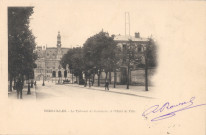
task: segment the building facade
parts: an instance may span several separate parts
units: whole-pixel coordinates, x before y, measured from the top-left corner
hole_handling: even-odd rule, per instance
[[[38,46],[37,45],[36,52],[38,56],[37,61],[36,59],[37,69],[36,67],[34,71],[35,79],[36,80],[42,80],[43,78],[46,80],[50,80],[53,76],[53,78],[58,77],[58,73],[60,72],[63,78],[64,73],[64,69],[61,66],[60,61],[64,54],[68,53],[66,52],[71,48],[63,48],[61,42],[61,37],[60,32],[58,32],[57,39],[57,43],[56,47]]]
[[[139,85],[144,85],[145,81],[145,73],[144,68],[140,68],[140,65],[138,64],[144,64],[145,62],[145,56],[144,58],[145,49],[149,42],[149,38],[144,38],[140,37],[140,33],[138,32],[139,33],[135,33],[134,36],[126,35],[114,35],[114,40],[117,44],[121,51],[121,65],[119,69],[117,70],[116,75],[116,82],[119,84],[127,84],[128,75],[129,74],[130,84]],[[155,69],[153,68],[149,68],[148,71],[149,83],[151,86],[151,78],[155,71]],[[113,71],[111,74],[111,82],[113,82],[115,77]],[[128,73],[128,67],[130,68],[129,73]]]
[[[145,64],[144,52],[145,54],[145,48],[148,44],[149,42],[149,38],[142,38],[139,33],[135,33],[134,36],[124,35],[113,35],[114,40],[121,51],[120,52],[121,59],[120,64],[120,68],[118,69],[116,69],[116,75],[114,75],[114,72],[109,73],[108,78],[108,79],[112,81],[110,82],[113,83],[115,79],[117,84],[125,85],[127,84],[128,72],[128,66],[129,68],[130,66],[129,74],[130,84],[135,85],[145,85],[145,69],[137,65],[141,63]],[[153,68],[149,68],[148,71],[149,85],[152,85],[151,78],[155,71],[155,69]],[[105,79],[106,75],[105,72],[102,72],[100,76],[100,81],[103,85],[105,83]],[[133,57],[131,61],[129,61],[129,55],[131,51],[133,56]],[[95,82],[97,86],[98,79],[97,75],[96,77],[95,75]]]
[[[144,46],[146,46],[149,40],[148,38],[142,38],[139,33],[135,33],[135,35],[134,36],[124,35],[118,35],[114,36],[114,40],[117,44],[117,45],[121,50],[122,56],[122,60],[121,65],[119,70],[119,74],[117,74],[117,82],[119,82],[121,84],[125,84],[127,83],[128,67],[131,67],[130,68],[130,82],[136,82],[140,81],[141,76],[145,74],[143,74],[136,76],[133,74],[136,72],[141,72],[137,65],[138,62],[144,62]],[[133,55],[132,61],[130,60],[129,59],[130,56],[128,55]],[[135,78],[133,77],[134,75],[135,77]],[[127,65],[129,64],[129,66]]]

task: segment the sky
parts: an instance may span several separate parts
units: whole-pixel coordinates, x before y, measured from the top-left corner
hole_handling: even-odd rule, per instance
[[[153,37],[156,33],[155,24],[162,15],[164,8],[160,10],[156,3],[152,2],[116,1],[96,1],[91,0],[87,1],[63,1],[59,2],[57,1],[53,1],[49,3],[39,3],[34,6],[34,12],[31,18],[30,28],[31,28],[36,39],[38,46],[45,45],[48,47],[56,47],[57,37],[58,31],[60,31],[62,39],[62,47],[74,47],[78,45],[82,46],[87,39],[88,38],[99,32],[103,29],[103,31],[108,32],[111,36],[112,34],[119,35],[117,34],[125,35],[125,12],[129,12],[130,16],[130,35],[134,35],[135,32],[140,32],[140,37],[149,37],[152,33]]]

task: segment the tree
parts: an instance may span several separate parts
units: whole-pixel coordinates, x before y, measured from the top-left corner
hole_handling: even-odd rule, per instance
[[[155,68],[157,65],[157,47],[155,42],[154,39],[150,38],[149,39],[148,43],[144,46],[144,61],[143,65],[145,70],[145,91],[146,91],[150,90],[148,88],[148,70],[149,66],[151,68]]]
[[[30,18],[29,18],[33,13],[33,7],[9,7],[8,10],[8,68],[10,83],[10,87],[11,89],[12,80],[15,80],[15,77],[19,74],[21,74],[21,76],[25,76],[24,75],[28,76],[28,79],[36,65],[35,66],[35,61],[37,58],[36,54],[34,53],[35,45],[36,47],[35,38],[32,33],[32,32],[29,28]],[[29,90],[29,86],[28,89],[28,94],[30,93]]]
[[[100,86],[100,75],[103,70],[106,74],[106,76],[105,81],[107,78],[107,74],[113,70],[113,65],[115,65],[117,63],[115,55],[115,51],[117,47],[116,43],[114,42],[113,37],[109,37],[109,34],[105,32],[102,31],[97,34],[87,39],[83,46],[84,59],[85,63],[85,68],[86,72],[91,71],[93,71],[94,76],[96,73],[98,76],[98,86]]]
[[[73,48],[68,51],[62,58],[60,62],[60,63],[65,70],[66,68],[67,63],[69,66],[70,72],[71,70],[72,76],[74,73],[74,76],[79,77],[80,83],[82,82],[82,73],[84,68],[83,57],[82,48],[80,47],[76,47],[78,48]]]
[[[130,76],[131,72],[132,66],[134,66],[136,63],[138,59],[138,57],[142,55],[139,51],[138,53],[136,47],[137,49],[138,45],[135,45],[134,40],[133,42],[130,38],[126,47],[125,47],[122,53],[123,55],[121,57],[123,61],[122,61],[124,66],[128,67],[127,68],[127,76],[126,74],[127,78],[126,76],[127,83],[126,88],[129,89],[131,74]]]

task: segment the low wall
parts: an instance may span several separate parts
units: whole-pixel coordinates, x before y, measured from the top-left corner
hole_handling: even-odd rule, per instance
[[[143,69],[139,69],[137,70],[131,71],[130,82],[131,85],[145,85],[145,70]],[[116,72],[116,83],[118,84],[122,84],[121,79],[123,78],[127,78],[127,76],[124,76],[120,73],[122,72]],[[149,85],[152,85],[151,78],[154,74],[155,73],[155,69],[148,69],[148,81]],[[100,83],[102,84],[106,83],[105,82],[106,73],[104,72],[102,72],[100,78]],[[114,81],[114,74],[115,73],[111,72],[111,81],[112,85]],[[95,84],[98,83],[98,77],[99,76],[95,75]],[[108,72],[108,77],[107,77],[109,80],[109,74]]]

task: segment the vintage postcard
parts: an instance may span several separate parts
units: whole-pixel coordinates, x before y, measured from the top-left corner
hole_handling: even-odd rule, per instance
[[[0,104],[1,108],[0,115],[0,134],[7,135],[132,135],[206,135],[206,30],[206,1],[157,1],[113,0],[78,0],[74,1],[70,0],[23,0],[19,1],[9,0],[2,0],[0,4],[1,8],[0,17],[1,38],[0,42],[1,48],[1,64],[0,68],[1,84]]]

